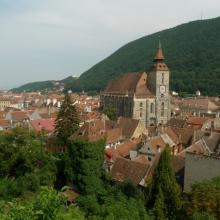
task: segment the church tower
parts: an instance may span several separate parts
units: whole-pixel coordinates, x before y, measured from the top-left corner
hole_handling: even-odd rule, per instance
[[[154,63],[151,71],[149,75],[148,85],[151,91],[155,96],[155,104],[156,104],[155,108],[156,124],[158,125],[162,124],[166,124],[167,122],[170,118],[171,111],[170,110],[170,105],[169,84],[169,74],[170,76],[169,70],[167,66],[164,61],[165,60],[160,40],[159,42],[159,46],[158,46],[154,60]]]

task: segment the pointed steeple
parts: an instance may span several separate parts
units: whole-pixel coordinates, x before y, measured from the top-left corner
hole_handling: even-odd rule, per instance
[[[154,62],[163,62],[165,58],[164,57],[162,48],[160,39],[159,42],[159,43],[156,53],[154,60]]]

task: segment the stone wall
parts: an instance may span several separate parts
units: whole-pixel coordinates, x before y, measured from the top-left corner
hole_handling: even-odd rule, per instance
[[[121,116],[129,118],[132,118],[133,116],[133,104],[134,106],[133,100],[133,96],[120,95],[116,95],[104,94],[101,96],[101,100],[103,108],[103,109],[112,108],[116,110],[116,113],[118,117]]]
[[[201,155],[196,154],[187,152],[186,155],[185,165],[184,184],[184,192],[189,193],[191,190],[191,186],[197,182],[200,182],[204,180],[209,180],[215,177],[220,176],[220,158],[213,157],[209,156]]]

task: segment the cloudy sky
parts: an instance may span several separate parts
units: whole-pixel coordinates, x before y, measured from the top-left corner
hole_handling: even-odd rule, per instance
[[[199,20],[203,14],[203,18],[211,18],[220,16],[220,0],[161,0],[154,1],[146,0],[32,0],[0,0],[0,88],[8,88],[20,85],[29,82],[50,79],[61,79],[71,75],[78,75],[128,42],[160,30],[175,26],[179,24],[194,20]]]

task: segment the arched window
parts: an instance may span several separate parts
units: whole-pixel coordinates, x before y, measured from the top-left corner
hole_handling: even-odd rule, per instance
[[[164,102],[162,102],[161,105],[161,117],[164,117]]]
[[[150,106],[150,113],[154,113],[154,103],[151,103]]]
[[[140,107],[143,107],[143,103],[141,101],[140,103]]]

